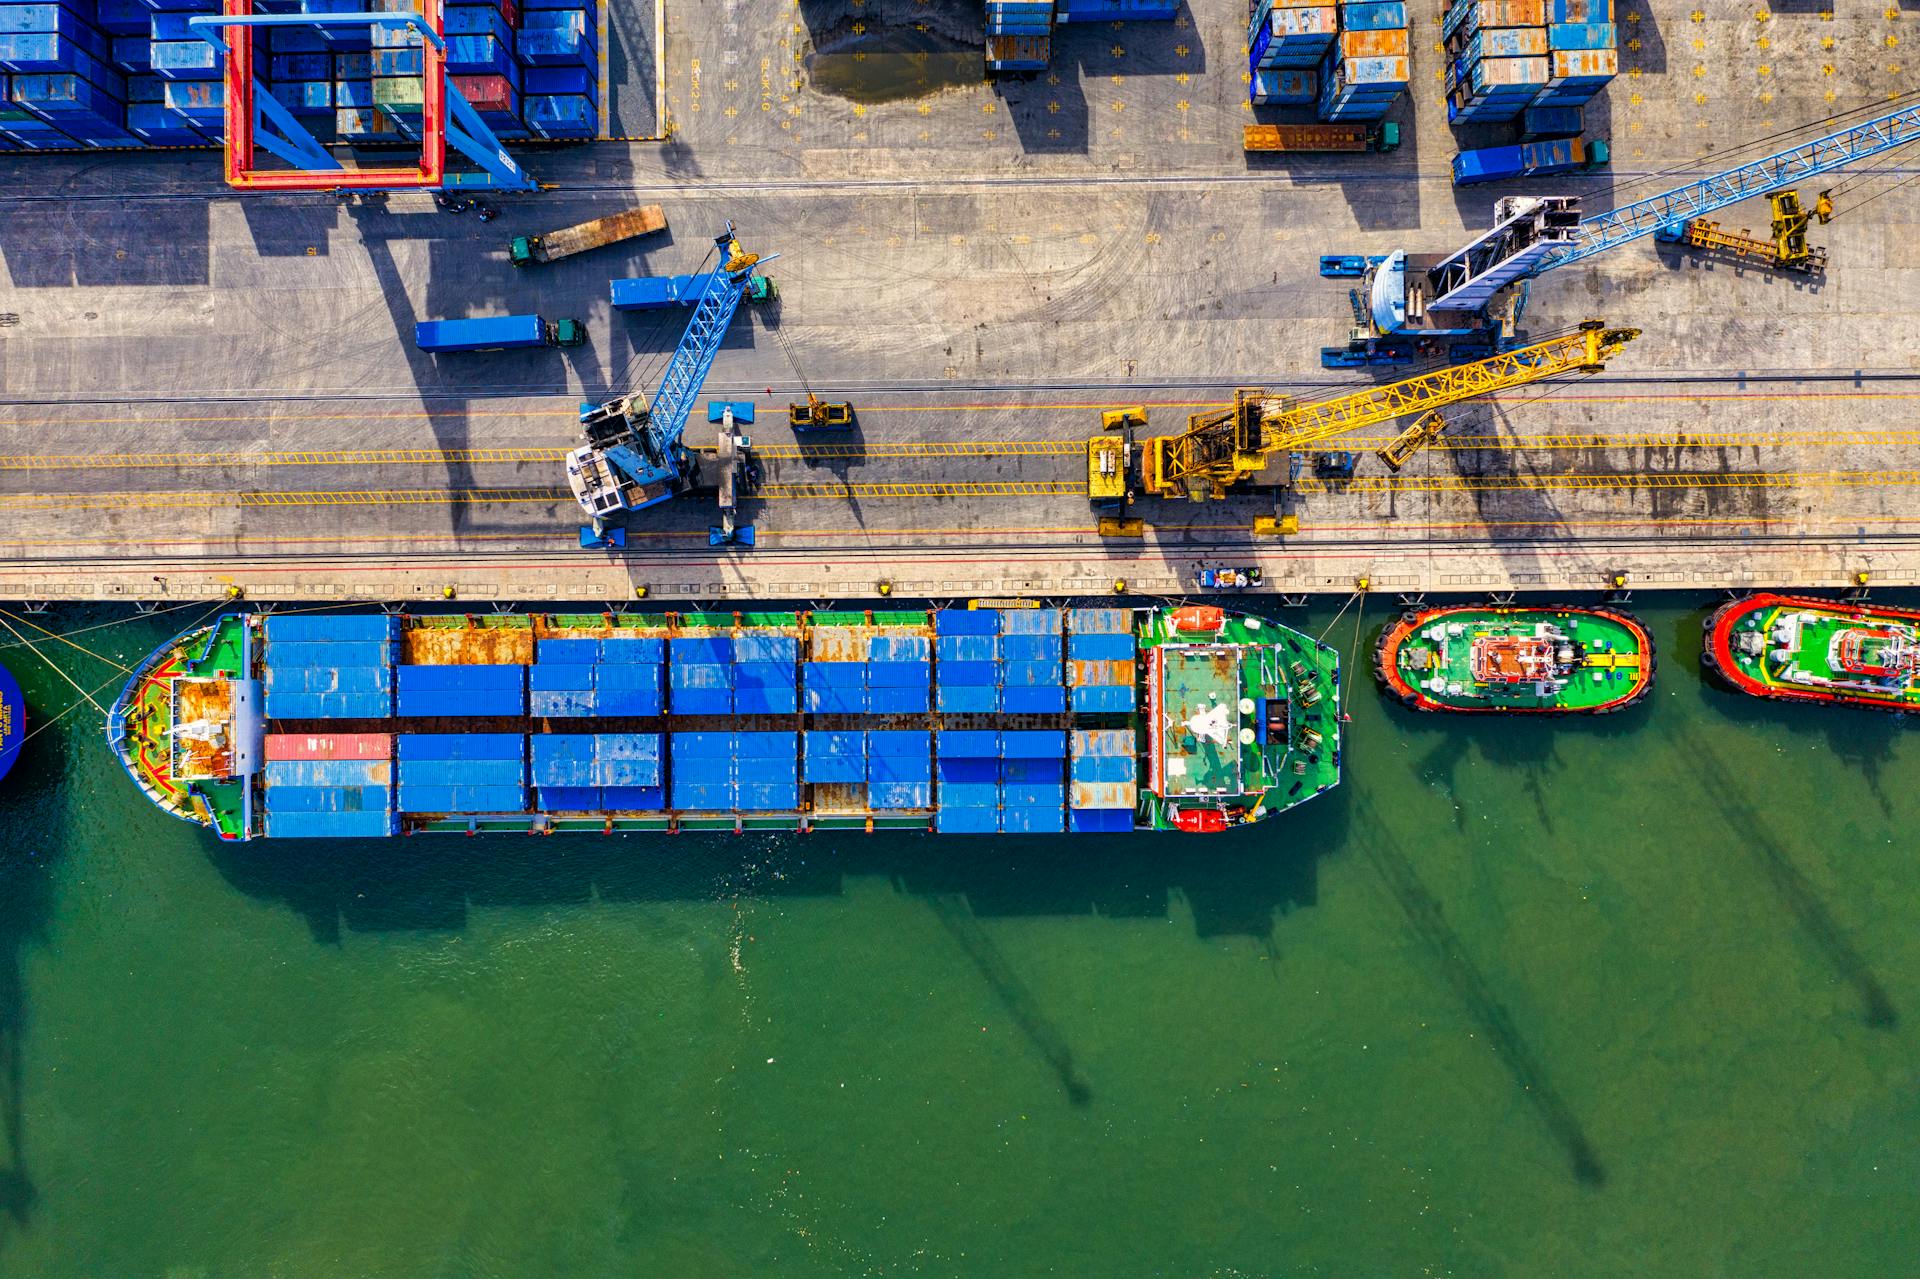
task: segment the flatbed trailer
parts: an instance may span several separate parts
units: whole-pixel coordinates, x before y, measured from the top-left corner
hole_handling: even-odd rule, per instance
[[[1250,153],[1336,153],[1387,152],[1397,149],[1400,140],[1398,123],[1378,123],[1252,124],[1243,126],[1243,150]]]
[[[661,205],[647,205],[595,219],[543,235],[518,236],[510,243],[509,258],[517,266],[549,262],[628,239],[663,231],[668,227]]]

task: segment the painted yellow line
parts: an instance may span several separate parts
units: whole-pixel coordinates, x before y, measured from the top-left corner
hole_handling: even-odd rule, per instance
[[[566,450],[557,448],[480,448],[454,449],[324,450],[256,453],[236,452],[0,455],[0,471],[37,471],[71,469],[186,469],[247,466],[396,465],[438,465],[538,463],[560,465],[564,460]]]
[[[278,507],[422,505],[573,502],[571,491],[563,487],[470,489],[421,489],[342,491],[129,492],[70,494],[24,494],[0,496],[0,511],[19,512],[91,510],[214,509]]]
[[[1572,490],[1620,490],[1631,491],[1712,488],[1745,488],[1898,487],[1920,485],[1920,470],[1899,471],[1702,473],[1682,472],[1508,476],[1362,476],[1350,481],[1301,479],[1295,487],[1310,493],[1407,493]]]
[[[190,469],[220,467],[562,464],[567,450],[559,447],[500,447],[496,448],[315,450],[304,451],[59,454],[0,454],[0,471],[48,471],[68,469]],[[1443,451],[1491,450],[1504,451],[1630,448],[1684,449],[1746,447],[1881,447],[1920,446],[1920,430],[1834,431],[1799,434],[1771,432],[1571,434],[1510,436],[1485,434],[1444,436],[1426,448]],[[863,444],[771,444],[754,448],[762,459],[824,462],[867,459],[1027,457],[1077,457],[1086,447],[1084,439],[1050,440],[935,441]],[[1344,445],[1362,451],[1386,447],[1391,435],[1344,438]]]
[[[955,497],[1008,497],[1031,496],[1086,497],[1086,483],[1070,482],[884,483],[764,484],[750,495],[763,500],[798,500],[921,499]]]

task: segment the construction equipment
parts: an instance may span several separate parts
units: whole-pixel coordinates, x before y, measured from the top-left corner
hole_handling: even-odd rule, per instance
[[[809,390],[807,403],[789,403],[789,426],[796,431],[807,431],[827,429],[851,429],[854,423],[854,410],[851,402],[825,402]]]
[[[1663,228],[1655,233],[1658,239],[1717,252],[1736,258],[1752,259],[1766,265],[1807,274],[1823,274],[1827,263],[1826,250],[1808,245],[1807,230],[1816,217],[1823,223],[1831,220],[1833,208],[1828,192],[1822,192],[1812,210],[1802,207],[1796,190],[1789,190],[1769,197],[1773,213],[1770,239],[1757,236],[1748,230],[1730,231],[1709,218],[1693,218],[1678,229]]]
[[[735,544],[752,547],[757,539],[752,524],[737,524],[739,499],[744,491],[752,487],[752,476],[758,472],[750,454],[751,440],[739,430],[733,405],[724,405],[717,441],[716,458],[719,473],[718,502],[721,524],[709,527],[709,546]]]
[[[1141,536],[1140,521],[1128,519],[1128,508],[1134,496],[1129,484],[1129,476],[1136,450],[1136,430],[1147,426],[1148,416],[1146,407],[1135,405],[1106,410],[1101,413],[1102,434],[1090,436],[1087,443],[1087,490],[1089,501],[1096,511],[1103,513],[1097,524],[1103,536]]]
[[[1415,255],[1398,250],[1367,266],[1363,288],[1369,322],[1350,333],[1349,348],[1369,346],[1379,339],[1419,334],[1440,337],[1498,334],[1499,321],[1492,317],[1498,296],[1516,284],[1667,228],[1676,236],[1689,221],[1920,140],[1920,105],[1910,105],[1718,174],[1582,220],[1578,196],[1507,197],[1494,204],[1494,227],[1459,249],[1446,255]]]
[[[1142,458],[1144,490],[1158,497],[1185,497],[1195,502],[1220,497],[1246,481],[1277,489],[1291,482],[1294,454],[1309,445],[1364,427],[1572,372],[1595,373],[1627,342],[1640,335],[1637,329],[1608,329],[1601,321],[1588,321],[1575,332],[1470,363],[1446,367],[1405,380],[1322,401],[1299,405],[1261,390],[1240,390],[1232,407],[1192,416],[1185,432],[1151,438]]]
[[[660,205],[647,205],[598,218],[543,235],[522,236],[512,239],[509,249],[510,261],[517,266],[549,262],[628,239],[664,231],[667,227],[667,220]]]
[[[1389,471],[1397,473],[1416,452],[1439,439],[1448,424],[1438,411],[1429,411],[1405,429],[1384,448],[1376,451],[1376,455]]]
[[[721,265],[713,271],[650,404],[639,393],[583,409],[580,420],[585,443],[566,457],[567,480],[597,537],[631,513],[665,501],[694,484],[699,462],[681,442],[687,418],[723,341],[726,329],[750,283],[756,266],[779,255],[762,258],[740,248],[731,221],[715,240]]]

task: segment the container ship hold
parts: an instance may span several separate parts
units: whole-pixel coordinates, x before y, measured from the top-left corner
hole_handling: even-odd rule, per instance
[[[1709,618],[1704,635],[1704,664],[1736,690],[1760,697],[1841,704],[1901,711],[1920,710],[1920,611],[1857,603],[1760,593],[1726,603]]]
[[[1612,609],[1569,606],[1516,607],[1447,606],[1408,611],[1385,629],[1375,648],[1376,675],[1385,689],[1411,708],[1426,711],[1505,712],[1560,714],[1611,712],[1637,701],[1650,689],[1655,661],[1651,636],[1635,618]]]
[[[382,836],[423,831],[927,830],[960,833],[1218,831],[1281,812],[1337,784],[1340,766],[1338,661],[1333,649],[1271,621],[1203,606],[1137,608],[982,607],[888,611],[455,615],[234,613],[174,638],[139,666],[110,713],[106,736],[134,780],[165,811],[215,830],[221,838]]]

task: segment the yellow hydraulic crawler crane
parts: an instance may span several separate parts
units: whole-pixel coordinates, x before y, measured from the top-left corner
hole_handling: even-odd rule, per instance
[[[1825,225],[1833,219],[1834,207],[1829,192],[1821,192],[1811,210],[1801,205],[1797,191],[1787,190],[1771,197],[1771,239],[1761,238],[1746,230],[1731,231],[1706,218],[1695,218],[1685,224],[1684,241],[1688,246],[1715,250],[1734,257],[1749,258],[1783,269],[1809,274],[1824,273],[1827,263],[1826,249],[1808,245],[1807,231],[1814,219]]]
[[[1149,440],[1142,454],[1143,488],[1155,496],[1200,501],[1223,497],[1236,486],[1248,482],[1278,488],[1290,480],[1293,453],[1310,444],[1368,426],[1572,372],[1596,373],[1625,343],[1640,335],[1637,329],[1609,329],[1601,321],[1587,321],[1578,331],[1476,362],[1454,366],[1341,397],[1301,405],[1260,390],[1240,390],[1232,407],[1191,416],[1186,431]]]

